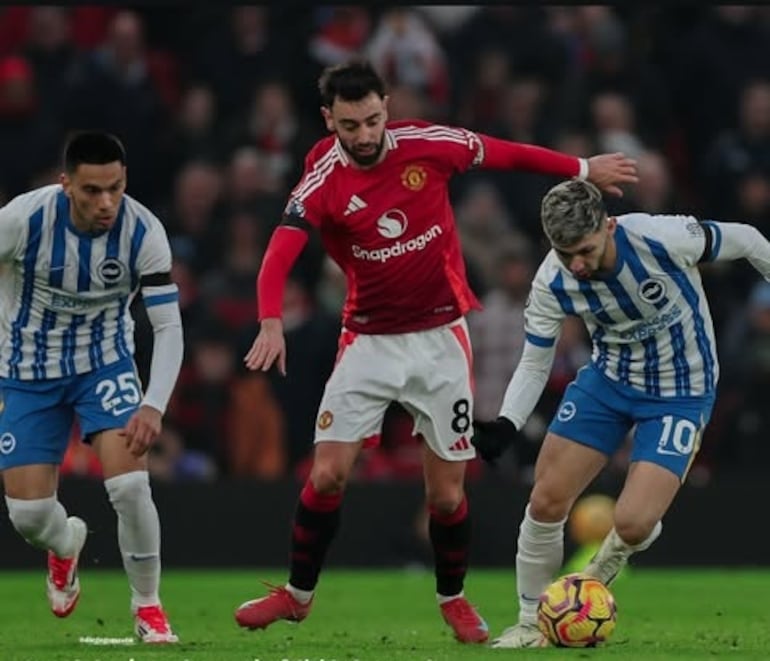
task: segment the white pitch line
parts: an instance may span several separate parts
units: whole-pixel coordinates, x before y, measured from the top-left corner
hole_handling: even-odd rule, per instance
[[[118,645],[127,646],[134,645],[136,641],[133,637],[120,638],[114,637],[81,636],[78,641],[83,644],[97,646]]]

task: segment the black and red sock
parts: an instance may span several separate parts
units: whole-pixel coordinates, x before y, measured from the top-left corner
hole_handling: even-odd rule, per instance
[[[462,592],[468,563],[471,529],[467,500],[464,498],[456,510],[450,514],[440,514],[430,507],[429,533],[434,552],[436,585],[436,590],[439,595],[446,596],[453,596]]]
[[[321,494],[317,492],[309,479],[302,489],[295,514],[292,532],[290,560],[290,575],[289,582],[292,586],[301,590],[311,591],[315,588],[328,548],[338,529],[340,518],[340,509],[343,493]]]

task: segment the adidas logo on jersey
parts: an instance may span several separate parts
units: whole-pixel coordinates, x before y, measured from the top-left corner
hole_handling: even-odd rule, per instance
[[[461,436],[456,442],[449,447],[449,451],[452,452],[462,451],[470,449],[471,446],[468,440],[465,436]]]
[[[365,201],[364,201],[355,194],[350,198],[347,207],[343,215],[347,216],[368,206]]]

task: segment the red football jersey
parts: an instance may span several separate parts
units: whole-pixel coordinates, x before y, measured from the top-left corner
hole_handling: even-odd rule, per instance
[[[324,248],[346,274],[348,291],[343,311],[343,324],[351,330],[363,333],[399,333],[431,328],[447,323],[480,306],[469,287],[452,209],[449,202],[448,181],[452,175],[479,164],[484,155],[480,137],[471,131],[415,121],[388,122],[385,134],[387,152],[382,162],[367,170],[356,168],[334,135],[322,139],[308,153],[302,178],[292,192],[287,207],[287,213],[300,216],[319,229]]]

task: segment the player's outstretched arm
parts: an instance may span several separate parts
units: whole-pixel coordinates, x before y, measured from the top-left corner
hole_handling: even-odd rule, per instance
[[[636,162],[620,153],[600,154],[587,159],[580,158],[540,146],[503,140],[483,134],[477,134],[483,146],[483,158],[479,166],[486,169],[515,169],[568,178],[573,177],[589,180],[605,193],[622,196],[621,184],[637,183]]]

